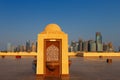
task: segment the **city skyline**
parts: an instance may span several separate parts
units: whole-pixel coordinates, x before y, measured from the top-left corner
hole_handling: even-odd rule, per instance
[[[0,43],[0,50],[3,49],[5,49],[7,44],[10,43],[11,43],[14,45],[25,44],[23,43],[27,40],[36,41],[37,39],[37,35],[44,29],[47,24],[51,23],[55,23],[59,25],[63,30],[64,32],[68,33],[69,39],[69,41],[76,40],[80,39],[78,38],[83,38],[84,40],[95,39],[94,35],[96,31],[97,32],[101,32],[103,37],[103,42],[113,42],[113,45],[118,48],[118,47],[120,44],[120,36],[119,38],[120,30],[120,14],[120,4],[119,6],[120,1],[118,0],[102,0],[98,1],[94,0],[75,0],[63,1],[65,0],[57,1],[42,0],[40,1],[34,0],[36,1],[28,0],[2,0],[0,2],[0,12],[1,10],[0,17]]]
[[[95,39],[93,40],[84,40],[81,38],[77,41],[71,41],[71,44],[70,44],[68,49],[70,53],[71,52],[120,52],[120,48],[118,46],[118,49],[115,49],[112,43],[113,42],[101,42],[103,41],[102,38],[102,34],[100,32],[96,32],[95,37]]]
[[[70,42],[68,48],[69,52],[75,52],[79,51],[92,52],[115,52],[113,51],[117,52],[120,51],[120,47],[117,48],[117,49],[114,47],[112,42],[105,42],[103,41],[101,32],[96,32],[95,37],[95,39],[85,40],[84,40],[81,38],[80,38],[76,41],[71,41],[71,44]],[[14,45],[10,43],[7,44],[7,48],[4,50],[1,51],[14,52],[36,52],[37,50],[37,42],[38,44],[37,40],[35,41],[27,40],[26,43],[17,45]]]

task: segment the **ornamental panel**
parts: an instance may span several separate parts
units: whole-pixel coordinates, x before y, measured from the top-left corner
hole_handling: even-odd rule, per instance
[[[47,59],[45,60],[50,61],[58,61],[59,59],[59,48],[52,44],[52,45],[49,46],[46,51],[46,55]]]

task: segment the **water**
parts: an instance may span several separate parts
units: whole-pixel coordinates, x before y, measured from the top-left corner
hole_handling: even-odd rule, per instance
[[[70,58],[72,61],[72,63],[70,67],[70,78],[68,79],[64,79],[67,80],[120,80],[120,59],[118,58],[112,58],[112,63],[106,63],[106,58],[101,59],[97,58],[87,58],[77,57],[73,57],[75,58]],[[36,76],[33,70],[32,69],[32,60],[33,62],[34,58],[25,58],[17,59],[8,57],[4,59],[0,58],[0,80],[42,80],[37,77]],[[56,78],[47,78],[44,80],[59,80]]]

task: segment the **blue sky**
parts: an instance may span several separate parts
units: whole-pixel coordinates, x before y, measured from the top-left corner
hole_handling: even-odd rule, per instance
[[[69,37],[69,41],[73,40],[77,40],[76,41],[80,38],[83,38],[83,40],[94,39],[95,39],[95,33],[100,31],[103,37],[103,42],[107,42],[112,41],[115,47],[120,45],[120,0],[0,0],[0,49],[5,49],[7,45],[7,43],[12,43],[13,45],[24,44],[25,44],[26,40],[28,40],[35,41],[37,38],[37,34],[41,32],[47,24],[51,23],[55,23],[61,26],[62,30],[67,33],[68,33]]]

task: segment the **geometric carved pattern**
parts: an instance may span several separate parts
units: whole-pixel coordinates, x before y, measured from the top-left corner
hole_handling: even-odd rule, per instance
[[[50,45],[47,49],[46,51],[46,55],[47,59],[45,60],[50,61],[58,61],[59,59],[59,48],[54,45]]]

